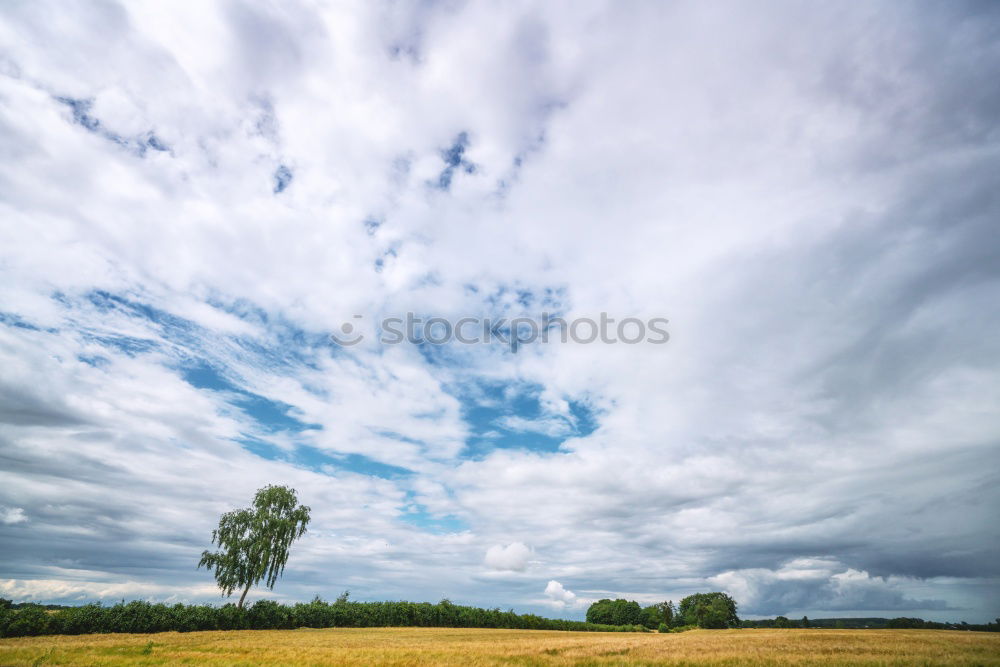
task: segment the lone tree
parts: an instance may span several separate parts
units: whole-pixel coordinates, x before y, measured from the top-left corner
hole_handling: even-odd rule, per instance
[[[238,587],[243,589],[237,608],[242,608],[249,589],[264,579],[267,587],[272,590],[288,559],[290,544],[303,535],[310,520],[310,507],[298,504],[295,490],[288,487],[269,485],[256,491],[252,507],[228,512],[221,516],[218,528],[213,531],[212,542],[221,548],[216,552],[204,551],[198,565],[212,570],[224,596],[230,596]]]

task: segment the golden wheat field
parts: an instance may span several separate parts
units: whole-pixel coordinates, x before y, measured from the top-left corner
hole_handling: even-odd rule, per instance
[[[1000,634],[923,630],[769,630],[694,631],[677,634],[626,634],[474,629],[410,628],[341,629],[168,633],[149,635],[90,635],[0,639],[0,665],[465,665],[643,665],[666,664],[749,665],[1000,665]]]

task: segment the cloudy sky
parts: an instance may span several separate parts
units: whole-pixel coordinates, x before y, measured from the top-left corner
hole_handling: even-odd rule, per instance
[[[329,598],[440,600],[581,618],[590,600],[619,595],[650,603],[710,589],[731,592],[744,615],[910,616],[983,622],[1000,614],[1000,220],[1000,7],[994,3],[376,3],[4,2],[0,25],[0,596],[57,602],[130,598],[218,602],[212,576],[194,568],[220,513],[245,504],[267,482],[292,485],[314,517],[273,594],[278,600]],[[379,319],[409,313],[422,317],[667,318],[667,344],[579,343],[384,345],[375,338]],[[345,322],[364,338],[350,347],[329,340]]]

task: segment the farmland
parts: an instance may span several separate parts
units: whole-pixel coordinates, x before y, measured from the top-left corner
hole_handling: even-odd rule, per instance
[[[692,664],[735,665],[820,664],[825,665],[900,664],[1000,665],[1000,633],[921,630],[812,630],[808,629],[698,630],[681,633],[597,633],[482,629],[428,628],[335,628],[315,629],[141,634],[111,634],[0,639],[0,665],[155,665],[178,664],[219,665],[253,664],[274,665],[371,664],[383,665],[557,665],[576,664],[605,665]]]

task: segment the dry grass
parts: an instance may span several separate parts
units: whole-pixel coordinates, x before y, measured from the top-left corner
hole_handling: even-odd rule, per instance
[[[695,631],[678,634],[635,634],[427,628],[379,628],[371,629],[165,633],[150,635],[95,635],[0,639],[0,665],[160,665],[193,664],[216,665],[420,665],[595,665],[705,664],[714,665],[911,665],[915,664],[1000,665],[1000,634],[925,630],[767,630]]]

